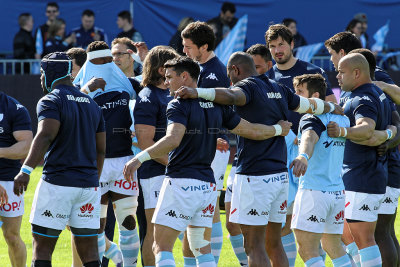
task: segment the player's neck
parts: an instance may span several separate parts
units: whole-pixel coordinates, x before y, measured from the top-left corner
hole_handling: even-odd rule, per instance
[[[127,69],[123,71],[126,76],[129,77],[135,77],[135,75],[133,65],[131,66],[133,67],[130,67]]]
[[[296,64],[297,60],[297,58],[296,58],[292,55],[291,57],[286,63],[282,64],[276,63],[278,69],[281,70],[287,70],[291,68]]]
[[[215,54],[214,51],[208,51],[202,55],[202,57],[199,62],[201,64],[203,64],[207,62],[213,58],[214,56],[215,58]]]
[[[123,31],[126,32],[130,31],[133,27],[131,24],[127,24],[123,27]]]

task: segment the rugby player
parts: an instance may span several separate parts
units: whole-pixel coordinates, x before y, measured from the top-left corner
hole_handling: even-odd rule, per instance
[[[254,44],[249,48],[245,51],[250,55],[251,55],[255,63],[256,69],[259,74],[264,74],[271,69],[273,65],[271,53],[270,52],[266,45],[260,44]]]
[[[26,263],[26,248],[24,243],[21,238],[20,233],[22,218],[24,211],[24,195],[17,196],[13,192],[13,179],[21,168],[20,159],[25,158],[29,150],[32,140],[31,120],[28,112],[26,108],[13,98],[0,91],[0,185],[4,190],[1,195],[2,201],[0,208],[0,222],[3,223],[2,228],[4,238],[8,246],[8,254],[12,266],[25,267]],[[8,201],[3,202],[7,199],[8,194]]]
[[[41,62],[41,82],[43,90],[46,95],[37,104],[38,122],[38,130],[27,158],[19,173],[14,180],[14,193],[21,196],[27,188],[32,170],[37,166],[44,157],[43,175],[36,189],[32,207],[30,221],[32,225],[33,249],[32,266],[51,266],[51,257],[61,231],[68,225],[73,235],[76,248],[84,266],[96,267],[100,266],[97,245],[97,233],[99,229],[100,200],[99,179],[102,170],[105,152],[105,133],[104,122],[101,111],[96,103],[73,86],[70,78],[72,67],[72,60],[64,53],[55,52],[45,56]]]
[[[283,138],[278,137],[263,141],[254,141],[240,137],[238,141],[238,162],[233,186],[230,222],[239,223],[244,237],[244,245],[248,258],[249,266],[269,266],[269,255],[273,264],[282,265],[287,265],[287,259],[281,243],[281,224],[285,221],[288,185],[285,142]],[[175,95],[185,98],[195,98],[199,97],[210,100],[220,104],[229,105],[234,105],[237,112],[242,116],[254,122],[270,125],[288,117],[289,109],[299,112],[320,114],[332,111],[341,114],[341,108],[333,103],[325,102],[319,99],[307,99],[296,95],[288,88],[269,79],[264,75],[258,75],[254,62],[249,54],[241,52],[236,52],[229,59],[227,69],[228,75],[234,85],[233,89],[215,88],[204,90],[200,88],[196,89],[184,87],[177,91]],[[269,241],[267,252],[264,244],[266,233]]]
[[[230,82],[227,76],[225,66],[214,53],[215,43],[215,35],[211,26],[204,22],[197,21],[187,25],[181,34],[184,53],[193,60],[199,63],[200,67],[200,74],[197,86],[202,88],[229,87]],[[217,188],[218,192],[217,203],[219,203],[220,192],[223,187],[223,182],[225,173],[229,160],[230,153],[229,148],[229,140],[221,128],[221,134],[218,135],[217,142],[217,148],[214,159],[212,163],[212,167],[216,181]],[[219,204],[217,204],[212,228],[211,239],[212,254],[214,255],[216,263],[218,263],[222,247],[223,235],[222,226],[220,220]],[[195,264],[195,260],[191,254],[186,237],[183,241],[183,253],[185,261],[185,266],[190,266]]]
[[[325,114],[321,115],[305,115],[300,119],[298,136],[299,144],[299,154],[291,163],[290,168],[293,168],[293,174],[299,178],[299,190],[296,195],[294,206],[291,226],[294,231],[299,248],[299,253],[306,266],[324,266],[324,261],[320,254],[319,247],[321,242],[324,249],[332,260],[334,266],[351,266],[350,260],[341,244],[341,236],[343,232],[345,200],[344,185],[341,176],[345,143],[345,138],[330,138],[327,134],[327,126],[331,121],[335,122],[341,127],[349,127],[350,123],[348,117],[332,114]],[[306,98],[315,97],[324,100],[327,86],[324,77],[319,74],[305,74],[294,78],[293,84],[297,94]]]
[[[354,240],[360,256],[361,265],[368,263],[377,265],[382,264],[381,256],[378,247],[375,242],[374,235],[379,209],[386,190],[387,178],[383,160],[377,156],[376,147],[364,145],[374,134],[374,130],[378,130],[381,135],[377,140],[393,139],[393,134],[391,130],[384,131],[391,121],[391,112],[389,104],[383,92],[372,84],[368,62],[363,55],[356,53],[344,56],[339,60],[337,77],[342,90],[351,93],[344,105],[345,113],[350,120],[350,128],[341,128],[335,123],[328,124],[328,136],[333,137],[346,137],[346,142],[342,173],[346,192],[345,217],[348,227],[343,234],[344,243]],[[348,253],[354,258],[353,253]]]
[[[131,180],[136,169],[145,161],[155,158],[159,158],[170,152],[166,173],[155,212],[153,217],[155,241],[153,251],[156,256],[156,266],[175,266],[172,251],[174,243],[180,232],[186,229],[190,248],[196,258],[197,266],[217,266],[211,253],[210,240],[210,232],[205,232],[205,228],[211,228],[216,202],[217,194],[214,175],[212,174],[211,163],[215,152],[217,132],[209,130],[224,127],[231,129],[232,133],[239,134],[252,139],[261,140],[287,134],[291,124],[281,120],[273,126],[269,126],[261,124],[252,124],[240,118],[231,108],[218,105],[204,99],[185,100],[179,98],[168,103],[167,114],[168,124],[166,136],[150,147],[140,153],[125,166],[124,173],[126,179]],[[181,57],[167,62],[164,66],[166,70],[166,83],[172,94],[182,86],[196,87],[200,70],[199,66],[192,59],[185,57]],[[203,90],[213,92],[207,88]]]

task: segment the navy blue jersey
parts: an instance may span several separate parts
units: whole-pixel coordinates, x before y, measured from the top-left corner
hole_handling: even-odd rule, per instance
[[[217,134],[220,128],[234,129],[240,123],[240,117],[228,106],[223,106],[201,99],[175,99],[168,103],[167,113],[168,124],[174,123],[178,123],[182,124],[186,127],[186,131],[180,144],[177,148],[169,153],[169,160],[166,171],[167,176],[173,178],[191,178],[203,181],[215,183],[214,175],[211,166],[212,161],[215,155]]]
[[[94,41],[95,41],[93,37],[94,37],[95,33],[99,34],[100,36],[100,41],[104,41],[108,44],[108,39],[103,29],[96,27],[95,26],[90,29],[86,31],[83,27],[84,26],[79,26],[81,27],[74,28],[71,32],[70,34],[75,33],[76,37],[76,42],[75,47],[80,47],[84,49],[86,49],[89,44]]]
[[[378,81],[382,81],[389,84],[395,84],[387,72],[381,68],[377,66],[375,69],[374,73],[375,75],[375,80]]]
[[[274,125],[280,120],[287,120],[289,115],[289,110],[294,110],[300,105],[300,97],[292,92],[289,88],[285,86],[268,79],[265,75],[260,75],[245,79],[235,84],[235,87],[240,88],[246,96],[246,104],[243,106],[235,106],[235,109],[241,117],[253,123],[259,123],[267,125]],[[287,155],[285,139],[282,135],[261,141],[252,140],[237,136],[238,157],[236,173],[240,174],[257,176],[277,173],[287,171]]]
[[[318,74],[316,73],[322,74],[325,79],[327,83],[327,87],[326,96],[332,95],[333,93],[327,76],[323,69],[310,63],[297,59],[297,61],[293,67],[287,70],[282,70],[278,69],[276,63],[266,74],[269,78],[288,87],[294,92],[295,92],[293,85],[293,78],[300,75],[307,74]],[[303,115],[293,111],[289,111],[289,121],[293,124],[291,128],[297,136],[298,130],[299,122],[302,116]]]
[[[136,93],[137,96],[139,93],[143,88],[140,83],[140,81],[139,81],[134,77],[128,77],[128,79],[131,83],[133,88]]]
[[[44,157],[44,162],[42,179],[52,184],[63,186],[76,187],[97,187],[99,184],[99,179],[96,160],[97,156],[96,149],[96,133],[105,131],[103,117],[100,108],[92,99],[75,88],[71,86],[60,85],[40,100],[37,105],[37,111],[38,121],[45,119],[54,119],[60,121],[60,127],[57,135],[50,145]]]
[[[0,148],[4,148],[9,147],[17,143],[17,141],[12,134],[17,131],[27,130],[31,130],[31,120],[28,112],[26,108],[13,98],[0,91]],[[0,157],[0,181],[13,181],[15,176],[17,175],[21,167],[20,160],[15,160],[3,158]]]
[[[346,142],[343,166],[343,179],[346,190],[351,191],[375,194],[384,194],[386,190],[387,180],[387,173],[384,167],[385,158],[378,158],[376,151],[376,147],[371,147],[357,144],[347,139]],[[372,119],[376,122],[375,130],[385,130],[387,126],[391,121],[391,116],[390,105],[388,100],[383,92],[373,84],[365,84],[352,91],[344,106],[345,115],[350,119],[350,127],[356,126],[356,120],[365,117]]]
[[[99,105],[103,113],[106,127],[106,158],[114,158],[132,155],[131,147],[132,143],[130,131],[130,128],[132,124],[132,120],[130,115],[129,104],[130,97],[128,93],[124,91],[120,92],[116,91],[110,91],[94,97],[94,101]]]
[[[139,94],[134,110],[134,118],[135,124],[141,124],[154,126],[156,129],[153,141],[156,142],[166,135],[167,121],[166,112],[168,103],[173,99],[168,89],[162,89],[148,84]],[[165,173],[165,166],[153,160],[145,161],[138,170],[137,174],[139,179],[144,179],[166,174]]]
[[[197,85],[201,88],[214,88],[219,87],[228,88],[230,85],[230,81],[227,75],[227,71],[225,65],[219,60],[217,56],[215,56],[205,63],[200,65],[200,72],[198,81]],[[228,137],[224,134],[220,134],[216,137],[222,138],[229,142]]]

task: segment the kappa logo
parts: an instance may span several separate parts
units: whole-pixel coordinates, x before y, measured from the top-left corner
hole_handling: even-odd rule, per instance
[[[54,218],[52,214],[49,210],[45,210],[46,211],[41,214],[43,216]]]
[[[283,210],[287,208],[287,201],[286,200],[281,204],[280,209]]]
[[[151,103],[151,102],[148,98],[147,96],[143,96],[143,98],[142,96],[139,102],[140,103],[145,103],[143,102]]]
[[[176,212],[172,210],[171,210],[164,215],[168,215],[168,216],[177,218]]]
[[[370,211],[370,209],[368,205],[366,204],[365,204],[358,210],[369,211]]]
[[[218,79],[214,73],[211,73],[205,78],[218,81]]]
[[[306,220],[310,220],[308,221],[319,223],[319,222],[316,216],[314,215],[312,215]]]
[[[384,201],[383,202],[383,203],[387,203],[388,204],[393,203],[393,202],[390,197],[386,197]]]
[[[208,212],[211,214],[215,213],[214,212],[214,206],[211,204],[209,204],[206,208],[202,210],[203,214],[206,214]]]
[[[86,204],[80,208],[81,213],[84,214],[87,212],[89,213],[87,214],[91,214],[91,213],[94,209],[94,208],[91,203],[88,203]]]
[[[337,221],[345,219],[344,218],[344,211],[343,210],[341,211],[335,216],[335,220]]]
[[[256,216],[260,216],[256,209],[252,209],[246,214],[249,215]]]

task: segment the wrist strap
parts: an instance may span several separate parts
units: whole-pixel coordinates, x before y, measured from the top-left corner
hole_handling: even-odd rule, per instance
[[[392,130],[388,129],[386,129],[387,137],[386,141],[387,140],[390,140],[392,138],[393,134]]]
[[[273,126],[275,130],[275,132],[274,136],[280,136],[282,133],[282,127],[278,124],[277,124],[273,125]]]
[[[302,153],[298,155],[303,157],[308,161],[309,161],[309,157],[307,153]]]
[[[197,88],[198,97],[206,100],[213,101],[215,98],[215,88]]]
[[[151,159],[151,157],[148,152],[144,150],[145,151],[142,151],[135,156],[138,160],[142,163]]]
[[[347,131],[346,127],[340,127],[340,130],[339,137],[346,137],[347,135]],[[342,135],[342,131],[343,129],[343,133]]]
[[[22,165],[20,172],[25,173],[25,174],[30,175],[34,169],[31,167],[27,165]]]

